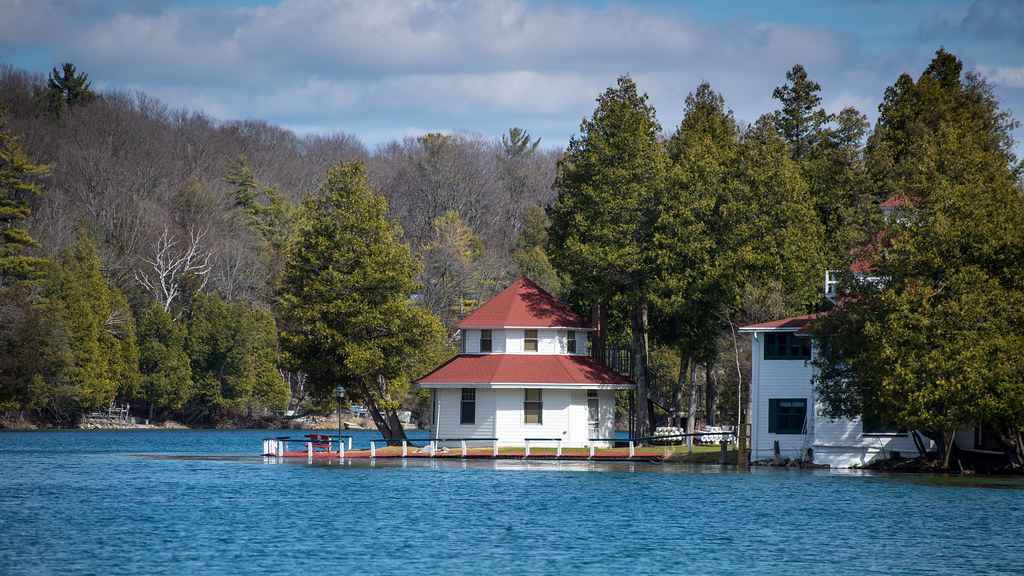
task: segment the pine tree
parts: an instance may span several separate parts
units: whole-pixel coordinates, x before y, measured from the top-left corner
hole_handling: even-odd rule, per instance
[[[41,258],[30,256],[24,253],[26,248],[41,246],[18,224],[32,213],[27,202],[29,197],[40,194],[39,180],[48,176],[51,166],[38,164],[31,161],[18,143],[18,138],[12,135],[6,127],[6,109],[0,102],[0,289],[12,282],[32,278],[43,263]]]
[[[348,388],[352,395],[362,397],[383,437],[396,440],[406,437],[397,416],[397,395],[408,382],[405,370],[409,357],[444,335],[439,320],[414,304],[411,297],[418,288],[415,279],[420,267],[401,240],[401,228],[390,220],[386,201],[369,189],[362,162],[350,162],[331,168],[319,193],[304,198],[305,219],[289,251],[279,290],[279,307],[287,325],[281,335],[282,346],[295,368],[308,372],[313,396],[327,402],[338,384]]]
[[[654,296],[653,280],[657,274],[658,258],[655,250],[654,233],[666,185],[667,162],[659,137],[661,128],[645,94],[641,95],[630,77],[623,76],[597,100],[598,106],[592,117],[582,122],[580,138],[572,137],[564,158],[559,163],[555,186],[559,193],[558,202],[551,208],[550,253],[552,265],[571,278],[572,285],[591,303],[627,307],[630,312],[634,362],[634,375],[637,385],[637,431],[641,438],[650,435],[647,381],[648,331],[648,310]]]
[[[814,327],[818,345],[816,389],[830,417],[872,415],[898,427],[920,431],[937,443],[942,466],[949,466],[954,431],[979,426],[1002,433],[1011,460],[1019,466],[1024,460],[1021,432],[1024,422],[1024,196],[1019,184],[1020,166],[1012,152],[1014,120],[1000,108],[987,83],[975,74],[962,75],[962,63],[942,49],[916,82],[904,73],[886,93],[875,130],[868,142],[867,161],[877,187],[901,197],[904,207],[890,218],[881,236],[862,253],[882,282],[848,283],[849,298]]]

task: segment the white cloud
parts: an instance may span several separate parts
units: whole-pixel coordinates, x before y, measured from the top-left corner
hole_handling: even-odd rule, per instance
[[[581,118],[593,112],[595,99],[622,74],[630,73],[641,90],[648,92],[666,132],[680,122],[685,96],[705,80],[721,93],[740,121],[752,122],[776,107],[771,90],[785,83],[785,71],[800,62],[822,87],[823,102],[831,112],[852,104],[872,118],[884,91],[905,70],[917,77],[938,45],[924,45],[908,19],[916,10],[900,9],[904,25],[878,27],[862,11],[885,9],[862,3],[837,3],[816,10],[802,3],[800,16],[780,8],[767,17],[728,13],[729,4],[722,2],[721,18],[697,20],[686,4],[610,2],[605,8],[582,4],[517,0],[286,0],[253,8],[214,2],[207,6],[103,0],[2,0],[0,7],[0,59],[16,57],[28,49],[45,50],[55,64],[71,60],[98,85],[140,89],[174,107],[196,107],[222,119],[258,117],[287,126],[333,127],[351,133],[357,125],[361,135],[407,133],[408,127],[428,126],[435,130],[473,130],[496,135],[515,124],[533,132],[543,125],[545,143],[565,142],[577,129]],[[1022,56],[1018,54],[982,70],[997,86],[1024,86]],[[950,1],[942,5],[943,22],[956,22],[968,9]],[[863,42],[880,34],[885,36],[885,49]],[[962,59],[973,57],[968,47]]]

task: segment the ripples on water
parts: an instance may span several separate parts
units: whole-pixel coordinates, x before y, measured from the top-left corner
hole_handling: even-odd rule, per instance
[[[743,474],[717,467],[503,461],[353,460],[308,464],[303,460],[280,462],[255,456],[267,431],[67,431],[59,432],[0,432],[0,574],[709,574],[1024,574],[1024,480],[876,474],[759,469]],[[377,434],[367,433],[356,438],[357,449]]]

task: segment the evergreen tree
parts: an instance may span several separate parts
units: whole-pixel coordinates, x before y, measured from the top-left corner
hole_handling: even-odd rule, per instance
[[[903,206],[889,219],[883,233],[861,253],[881,282],[847,282],[849,298],[813,326],[818,344],[816,390],[828,415],[835,417],[875,416],[894,426],[920,431],[938,444],[941,464],[948,467],[954,431],[979,426],[1002,433],[1011,461],[1019,466],[1024,458],[1021,430],[1024,423],[1024,239],[1024,201],[1019,181],[1020,166],[1012,153],[1014,120],[1000,109],[986,82],[975,74],[961,75],[962,63],[941,48],[917,82],[904,73],[886,93],[875,130],[869,140],[867,160],[877,187],[900,194]]]
[[[287,326],[281,336],[282,345],[295,367],[308,372],[313,395],[327,402],[338,384],[347,388],[354,397],[361,396],[382,435],[390,440],[406,437],[397,416],[398,394],[409,381],[405,371],[409,358],[444,335],[439,320],[414,304],[410,296],[418,289],[415,279],[420,267],[401,240],[401,228],[390,220],[386,201],[369,190],[362,162],[350,162],[331,168],[319,193],[304,198],[305,219],[292,246],[282,275],[279,304]]]
[[[776,127],[788,143],[791,159],[800,160],[816,145],[822,129],[832,118],[819,106],[821,99],[818,93],[821,89],[819,84],[808,79],[806,72],[801,64],[797,64],[785,74],[789,84],[774,89],[772,97],[781,101],[783,108],[773,114],[772,119]]]
[[[673,412],[681,409],[683,395],[688,384],[691,388],[687,431],[692,431],[697,400],[692,379],[695,363],[712,363],[717,356],[721,311],[732,304],[729,294],[735,295],[736,289],[727,287],[719,264],[729,243],[727,237],[730,231],[720,216],[721,207],[727,202],[731,167],[736,160],[740,134],[730,111],[725,110],[723,97],[704,83],[686,98],[684,119],[666,145],[671,163],[668,195],[658,222],[656,241],[660,267],[658,278],[657,303],[653,331],[659,341],[674,348],[680,357],[677,384],[673,401]]]
[[[109,404],[118,397],[129,398],[134,396],[139,379],[135,322],[124,296],[102,276],[95,246],[86,234],[80,234],[73,246],[48,263],[43,284],[44,296],[40,305],[42,354],[51,412],[61,420],[77,410],[92,410]]]
[[[54,68],[49,77],[46,90],[43,94],[44,102],[44,114],[57,124],[63,126],[66,121],[68,109],[93,102],[98,98],[97,94],[91,90],[91,84],[88,80],[88,75],[84,73],[77,73],[75,66],[71,63],[64,63],[60,71]]]
[[[193,393],[192,374],[185,348],[187,330],[182,324],[174,322],[171,314],[158,305],[153,305],[148,310],[139,325],[139,365],[141,377],[139,396],[149,404],[149,418],[153,419],[156,408],[176,410],[180,409]]]
[[[29,196],[40,194],[39,180],[47,176],[51,167],[32,162],[22,149],[17,139],[6,127],[6,108],[0,102],[0,289],[13,281],[31,279],[43,260],[23,253],[26,248],[41,246],[22,228],[18,227],[20,221],[26,219],[31,213],[28,203]]]
[[[614,307],[622,306],[630,311],[635,377],[637,385],[637,431],[640,437],[649,437],[651,429],[647,391],[648,310],[654,296],[654,280],[658,269],[658,256],[655,249],[654,234],[666,185],[666,159],[659,137],[661,129],[645,94],[638,94],[636,86],[628,76],[623,76],[597,100],[598,106],[592,117],[582,121],[580,138],[572,137],[564,158],[559,163],[555,186],[559,193],[558,202],[551,208],[550,253],[552,264],[569,278],[585,300]]]

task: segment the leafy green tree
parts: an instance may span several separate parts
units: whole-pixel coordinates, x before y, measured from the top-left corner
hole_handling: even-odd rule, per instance
[[[666,184],[667,162],[659,137],[661,129],[645,94],[641,96],[629,76],[623,76],[597,99],[598,106],[592,117],[581,123],[581,137],[571,137],[565,156],[559,163],[555,186],[559,194],[558,201],[551,207],[550,250],[551,261],[557,270],[568,275],[576,289],[590,302],[624,307],[630,310],[635,376],[637,387],[637,432],[642,438],[650,435],[647,380],[648,330],[648,310],[654,295],[653,280],[658,270],[658,257],[655,250],[654,233]]]
[[[1008,113],[1001,110],[986,81],[974,74],[961,75],[962,65],[956,57],[940,49],[917,82],[904,73],[886,93],[875,130],[868,142],[867,161],[878,188],[902,193],[903,207],[890,218],[882,234],[861,253],[880,282],[860,282],[847,278],[848,299],[813,326],[818,347],[816,389],[827,414],[833,417],[875,416],[894,426],[919,431],[937,444],[941,466],[949,466],[954,431],[981,425],[1002,434],[1011,462],[1020,465],[1024,458],[1021,430],[1024,419],[1024,356],[1024,314],[1024,204],[1011,133],[1016,124]]]
[[[763,284],[777,280],[794,312],[811,308],[821,300],[821,275],[824,265],[822,227],[813,208],[813,203],[797,164],[788,157],[786,144],[768,117],[763,117],[743,134],[728,182],[728,200],[721,208],[721,213],[729,230],[726,244],[720,252],[719,265],[723,267],[723,288],[733,300],[738,296],[739,288],[746,283]]]
[[[686,97],[684,118],[666,145],[671,163],[668,194],[659,219],[655,240],[660,267],[658,276],[657,297],[652,331],[658,341],[675,349],[680,358],[676,390],[673,400],[673,412],[680,416],[683,394],[689,383],[690,397],[687,429],[692,432],[697,400],[693,379],[695,363],[712,363],[717,356],[721,309],[731,304],[718,263],[724,255],[720,253],[728,245],[727,236],[730,231],[718,214],[727,201],[731,169],[739,149],[739,130],[721,95],[713,91],[707,82]]]
[[[152,305],[139,324],[139,366],[141,377],[139,394],[149,405],[149,419],[153,418],[157,407],[173,410],[180,409],[193,393],[192,373],[185,347],[187,329],[180,323],[174,322],[171,314],[158,305]]]
[[[806,72],[802,65],[797,64],[785,74],[789,83],[774,89],[773,97],[782,103],[782,110],[776,111],[772,117],[773,122],[788,144],[791,158],[800,161],[817,144],[821,131],[831,118],[820,106],[821,99],[818,93],[821,89],[819,84],[808,79]]]
[[[422,260],[420,299],[421,305],[436,314],[446,326],[483,303],[475,297],[479,292],[475,286],[481,279],[476,273],[476,266],[485,254],[482,240],[462,219],[458,212],[450,210],[443,216],[433,219],[433,239],[419,250]]]
[[[39,348],[39,333],[40,315],[32,306],[27,292],[21,284],[0,289],[0,411],[33,409],[37,407],[30,391],[33,378],[37,378],[42,368],[42,363]]]
[[[849,264],[850,248],[868,240],[878,229],[881,223],[876,205],[879,200],[870,181],[863,157],[863,143],[869,124],[864,115],[852,108],[846,108],[834,117],[834,125],[821,130],[815,146],[810,149],[800,164],[802,173],[814,202],[814,207],[823,228],[826,255],[829,269],[837,269],[841,263]]]
[[[209,296],[199,293],[188,313],[188,332],[185,346],[192,372],[194,391],[188,403],[193,409],[201,411],[239,411],[246,409],[251,413],[254,408],[282,409],[286,406],[289,394],[286,386],[276,368],[278,357],[276,334],[272,318],[268,312],[257,307],[251,307],[239,300],[226,304],[216,293]]]
[[[57,418],[66,417],[68,412],[94,409],[107,405],[118,397],[129,398],[134,396],[139,379],[135,322],[125,297],[102,276],[95,246],[86,234],[80,234],[74,245],[48,263],[43,284],[43,298],[40,304],[41,321],[40,334],[45,379],[49,389],[47,396],[52,402],[49,407]]]
[[[39,180],[48,176],[51,166],[34,163],[24,152],[15,136],[6,127],[6,109],[0,102],[0,288],[13,281],[30,279],[43,262],[40,258],[30,256],[24,253],[25,248],[40,246],[18,223],[28,217],[31,211],[28,205],[28,197],[40,194]]]
[[[353,396],[361,396],[382,435],[389,440],[406,437],[397,416],[398,396],[409,383],[405,370],[409,358],[445,334],[438,319],[413,303],[411,296],[418,288],[415,279],[420,267],[402,242],[400,226],[390,221],[386,201],[369,189],[362,162],[349,162],[331,168],[319,193],[304,197],[305,218],[290,249],[281,281],[279,303],[286,325],[280,339],[294,366],[308,372],[313,396],[328,402],[336,385],[345,386]]]
[[[240,155],[230,161],[228,175],[224,180],[235,187],[235,203],[248,214],[250,223],[255,230],[277,251],[285,250],[297,224],[299,211],[298,206],[288,200],[279,190],[277,186],[270,187],[261,185],[249,167],[245,156]]]
[[[530,205],[526,211],[523,229],[520,236],[513,245],[513,258],[519,266],[521,274],[527,276],[547,292],[554,295],[560,294],[562,287],[562,282],[550,261],[548,255],[548,229],[550,225],[550,219],[542,208],[536,205]]]
[[[90,103],[97,99],[98,95],[91,90],[91,84],[88,80],[88,75],[84,73],[78,73],[73,63],[64,63],[60,71],[54,68],[49,77],[46,90],[43,94],[45,99],[44,108],[45,115],[59,125],[63,125],[66,120],[67,110],[74,107]]]

